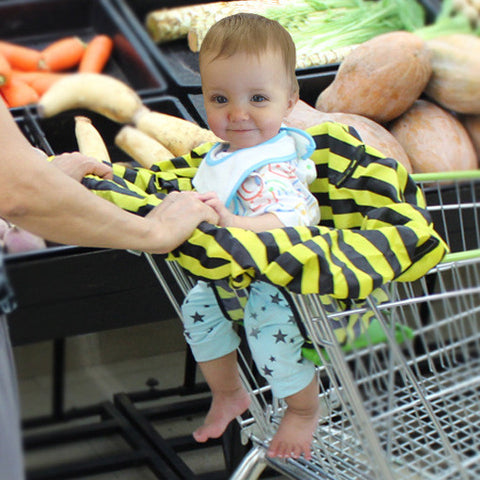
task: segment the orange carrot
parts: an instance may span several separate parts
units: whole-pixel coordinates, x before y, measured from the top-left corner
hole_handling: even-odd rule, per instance
[[[50,86],[60,79],[65,77],[69,73],[43,71],[29,72],[16,70],[12,70],[12,78],[17,78],[23,81],[33,87],[37,92],[40,96],[47,91]]]
[[[41,70],[60,71],[69,69],[78,66],[85,52],[85,43],[79,38],[75,36],[71,37],[64,37],[48,45],[41,53],[41,57],[38,63],[38,68]]]
[[[1,86],[0,90],[6,102],[10,108],[24,106],[31,103],[35,103],[39,100],[39,96],[33,88],[25,82],[19,79],[12,77],[9,84]]]
[[[4,55],[0,53],[0,86],[5,85],[9,83],[12,72],[11,66],[10,64]]]
[[[100,34],[94,37],[87,45],[85,52],[77,70],[83,73],[101,73],[109,59],[113,48],[113,41],[108,35]]]
[[[41,55],[39,51],[28,47],[5,41],[0,41],[0,51],[6,58],[9,62],[12,68],[24,70],[28,71],[37,70],[37,66]]]

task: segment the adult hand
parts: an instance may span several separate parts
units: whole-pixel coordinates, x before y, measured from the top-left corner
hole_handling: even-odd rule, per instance
[[[210,223],[217,224],[219,220],[218,214],[210,207],[200,200],[199,195],[195,192],[172,192],[165,198],[163,202],[151,211],[146,217],[158,221],[161,225],[162,230],[166,233],[166,240],[165,251],[167,252],[175,248],[189,238],[195,229],[202,221],[206,221]]]
[[[113,174],[112,167],[91,157],[86,156],[78,152],[74,152],[70,153],[64,153],[55,157],[51,162],[54,165],[67,175],[80,182],[87,174],[93,174],[105,179],[113,179]]]

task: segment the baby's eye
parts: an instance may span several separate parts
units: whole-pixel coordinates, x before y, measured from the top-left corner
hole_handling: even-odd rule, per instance
[[[252,96],[251,101],[256,102],[254,103],[259,103],[263,102],[267,100],[265,96],[263,95],[257,94]]]
[[[221,95],[216,95],[212,97],[212,101],[215,103],[222,104],[227,103],[227,101],[228,101],[226,97]]]

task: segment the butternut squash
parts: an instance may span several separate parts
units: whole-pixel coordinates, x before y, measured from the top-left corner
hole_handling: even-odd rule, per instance
[[[472,34],[453,34],[426,41],[426,46],[431,55],[432,75],[425,89],[425,93],[428,97],[446,108],[458,113],[471,114],[480,114],[480,38]]]
[[[417,35],[403,30],[380,35],[361,44],[347,56],[340,65],[334,80],[318,97],[315,105],[320,111],[350,113],[365,116],[381,124],[392,120],[404,113],[419,97],[427,84],[431,74],[430,57],[424,41]]]
[[[370,119],[357,114],[337,113],[331,113],[321,112],[303,101],[299,101],[284,122],[287,125],[304,130],[308,128],[328,121],[337,122],[355,128],[364,143],[376,149],[385,156],[393,158],[403,165],[410,174],[413,170],[409,159],[404,149],[386,128]]]
[[[412,164],[414,173],[421,173],[442,172],[477,169],[478,163],[474,148],[466,130],[458,119],[449,112],[429,101],[421,99],[416,101],[411,108],[391,124],[390,130],[393,135],[404,148]]]

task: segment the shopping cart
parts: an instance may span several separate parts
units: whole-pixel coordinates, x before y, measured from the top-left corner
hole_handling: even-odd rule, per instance
[[[441,263],[420,279],[412,282],[393,282],[373,292],[366,300],[345,304],[336,301],[326,304],[319,295],[289,293],[292,302],[312,341],[313,352],[318,362],[317,372],[322,413],[314,438],[312,460],[270,458],[266,456],[269,442],[283,415],[285,404],[275,397],[256,371],[247,353],[240,348],[239,357],[241,376],[252,398],[250,410],[238,420],[243,441],[252,446],[232,475],[232,479],[257,479],[267,466],[291,478],[328,480],[379,479],[473,480],[480,477],[480,172],[439,175],[419,175],[414,178],[423,190],[436,227],[448,243],[452,251]],[[366,333],[349,345],[340,345],[336,338],[333,325],[352,315],[370,315],[370,326]],[[193,281],[175,262],[166,262],[183,295],[193,286]],[[180,316],[179,299],[173,294],[153,258],[147,254],[147,259]]]

